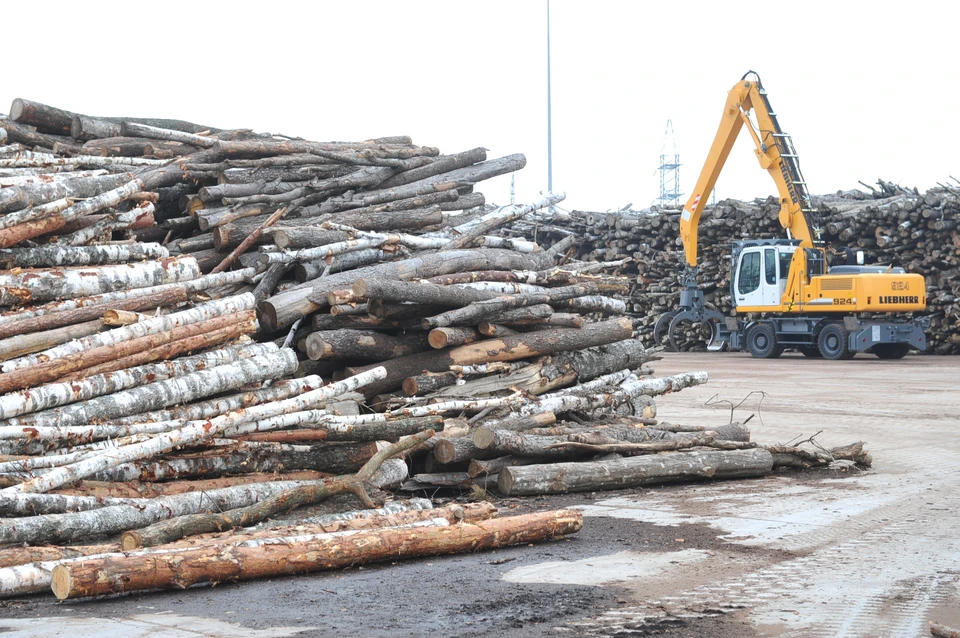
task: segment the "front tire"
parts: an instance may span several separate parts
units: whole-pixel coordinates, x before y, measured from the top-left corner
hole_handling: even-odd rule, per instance
[[[830,324],[821,329],[818,339],[818,344],[819,350],[824,358],[832,360],[847,360],[853,358],[855,352],[849,351],[848,342],[849,333],[841,324]]]
[[[747,347],[751,355],[756,358],[764,358],[766,359],[779,357],[783,351],[783,347],[777,343],[775,331],[772,325],[768,323],[762,323],[754,326],[747,332]]]

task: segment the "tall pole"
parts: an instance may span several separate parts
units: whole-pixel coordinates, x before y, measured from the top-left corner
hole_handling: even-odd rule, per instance
[[[548,188],[548,192],[552,192],[552,121],[551,97],[550,34],[550,0],[547,0],[547,136]]]

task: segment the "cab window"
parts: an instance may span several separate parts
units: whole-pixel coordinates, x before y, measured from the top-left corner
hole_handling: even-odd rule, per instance
[[[793,253],[786,252],[782,252],[779,256],[780,262],[780,279],[787,279],[788,277],[790,267],[793,257]]]
[[[772,285],[776,284],[777,276],[777,257],[775,249],[764,249],[764,256],[765,278],[766,283]]]
[[[745,294],[755,291],[759,286],[760,282],[760,260],[761,256],[759,252],[752,252],[743,256],[740,267],[738,282],[738,293]]]

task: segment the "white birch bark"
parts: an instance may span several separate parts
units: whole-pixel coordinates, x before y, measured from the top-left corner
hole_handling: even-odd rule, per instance
[[[4,229],[26,221],[30,221],[43,218],[63,211],[70,207],[76,200],[72,198],[62,198],[44,204],[40,204],[16,213],[20,216],[16,218],[11,218],[11,214],[0,217],[0,229]]]
[[[130,461],[151,457],[181,446],[194,444],[216,437],[232,425],[285,413],[309,408],[318,403],[386,377],[386,371],[382,366],[373,369],[292,398],[226,414],[208,421],[156,436],[146,442],[122,447],[74,464],[58,468],[44,475],[21,484],[0,490],[0,505],[19,492],[46,492],[66,484],[72,483],[102,470]],[[291,350],[280,350],[292,358],[292,367],[296,368],[297,361]],[[239,362],[231,365],[242,365],[248,362]]]
[[[15,158],[0,159],[0,168],[26,168],[60,166],[76,168],[82,166],[132,166],[144,167],[149,166],[154,167],[167,165],[172,161],[137,157],[113,157],[78,155],[70,157],[62,157],[51,154],[23,151]]]
[[[179,288],[191,293],[203,291],[225,285],[246,282],[256,274],[254,267],[238,270],[206,275],[187,281],[129,290],[123,290],[86,297],[53,302],[39,306],[20,309],[0,314],[0,325],[6,325],[27,319],[92,305],[116,303],[155,294],[173,289]]]
[[[184,143],[204,148],[212,148],[219,140],[215,137],[209,137],[178,131],[160,128],[133,122],[123,122],[121,126],[122,135],[126,136],[175,141]]]
[[[268,387],[177,407],[159,411],[144,412],[115,419],[110,422],[115,425],[127,425],[151,422],[181,420],[203,420],[255,405],[285,399],[295,395],[321,387],[326,384],[317,374],[305,377],[281,380]]]
[[[36,427],[75,426],[99,422],[108,423],[115,418],[133,413],[159,409],[236,389],[251,383],[288,376],[294,373],[298,362],[295,353],[289,349],[265,353],[257,356],[183,374],[176,374],[169,378],[49,410],[17,423]]]
[[[41,270],[30,270],[18,273],[0,274],[0,305],[19,305],[49,301],[60,298],[74,298],[100,294],[120,290],[126,290],[186,281],[198,278],[202,274],[194,257],[181,258],[84,268]]]
[[[94,170],[57,172],[28,174],[24,175],[18,175],[0,176],[0,187],[12,187],[30,184],[47,183],[51,181],[59,181],[69,179],[80,179],[101,176],[109,173],[104,169],[96,169]]]
[[[497,236],[484,235],[477,239],[476,244],[488,248],[501,248],[523,253],[535,253],[541,250],[538,243],[520,238],[509,238]]]
[[[133,244],[112,244],[68,247],[60,246],[44,246],[33,248],[16,248],[0,249],[0,261],[5,262],[12,268],[30,268],[84,266],[123,263],[134,261],[169,258],[169,251],[159,243],[137,243]]]
[[[226,510],[249,506],[263,499],[296,487],[313,483],[318,481],[276,481],[261,483],[251,483],[199,492],[191,492],[149,499],[104,499],[100,497],[53,494],[14,494],[4,500],[2,511],[26,518],[0,518],[0,545],[19,543],[55,543],[59,544],[81,541],[87,542],[91,537],[112,535],[131,529],[137,529],[165,519],[213,510]],[[406,477],[407,463],[401,459],[388,459],[367,483],[373,487],[382,488],[402,480]],[[47,513],[31,516],[37,511],[58,511],[62,513]]]
[[[216,300],[198,305],[190,309],[157,317],[138,323],[118,328],[64,344],[41,352],[5,362],[0,367],[0,371],[7,373],[26,368],[38,363],[64,357],[77,352],[98,347],[110,345],[145,336],[169,331],[174,328],[189,325],[217,317],[253,309],[256,302],[252,292]]]
[[[157,382],[176,376],[230,363],[242,358],[248,358],[277,351],[278,347],[272,341],[263,344],[245,343],[225,347],[205,353],[162,362],[149,364],[93,376],[79,381],[49,384],[0,396],[0,419],[11,419],[17,416],[54,408],[139,386],[143,384]],[[8,438],[5,434],[8,430],[1,425],[17,425],[16,420],[0,425],[0,439]]]
[[[144,185],[142,181],[137,178],[119,187],[80,201],[62,210],[58,214],[64,219],[69,221],[118,204],[132,195],[141,191]],[[0,218],[0,228],[6,228],[38,219],[38,213],[44,207],[36,207],[10,213]]]
[[[349,511],[336,514],[327,514],[297,520],[297,525],[326,525],[340,521],[391,515],[407,511],[433,510],[433,504],[430,499],[422,498],[414,498],[404,501],[389,501],[382,508]],[[260,523],[256,527],[263,527],[265,523]]]
[[[148,201],[145,205],[136,207],[128,211],[113,214],[73,233],[61,237],[57,242],[60,246],[79,246],[96,239],[107,233],[128,228],[134,225],[142,218],[155,213],[155,206]]]

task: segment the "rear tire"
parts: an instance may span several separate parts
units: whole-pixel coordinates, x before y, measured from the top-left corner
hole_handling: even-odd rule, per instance
[[[887,360],[900,359],[906,356],[910,349],[907,344],[879,344],[872,347],[873,354],[878,358]]]
[[[783,351],[783,347],[777,343],[775,331],[772,325],[768,323],[761,323],[752,327],[748,332],[746,336],[747,342],[747,347],[751,355],[756,358],[775,358],[780,356]]]
[[[800,346],[799,350],[803,355],[804,357],[811,358],[822,358],[822,355],[817,345],[811,345],[809,346]]]
[[[840,324],[830,324],[821,329],[818,339],[818,344],[819,350],[824,358],[832,360],[846,360],[855,357],[855,352],[849,350],[848,343],[849,332]]]

